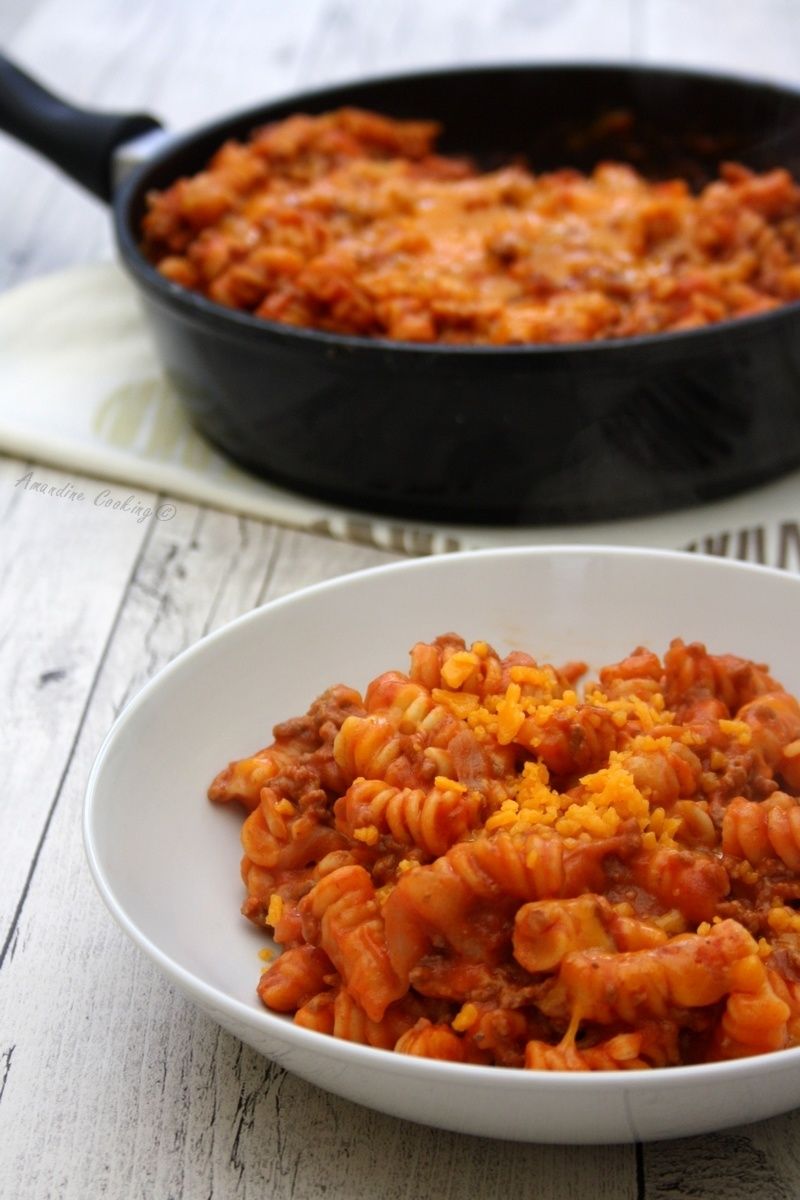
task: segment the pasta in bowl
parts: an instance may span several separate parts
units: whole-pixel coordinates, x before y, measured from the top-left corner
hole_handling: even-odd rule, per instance
[[[793,953],[794,810],[797,805],[800,668],[788,639],[800,581],[786,574],[693,556],[598,548],[485,551],[383,568],[310,589],[250,614],[188,651],[141,693],[109,736],[93,772],[85,813],[89,859],[102,894],[121,924],[170,977],[226,1028],[301,1076],[342,1095],[404,1117],[467,1132],[524,1140],[581,1142],[679,1136],[767,1116],[800,1102]],[[203,800],[211,778],[213,800],[245,804],[245,921],[241,916],[239,822],[224,804]],[[274,929],[270,963],[258,960]],[[458,627],[467,641],[435,633]]]
[[[675,639],[662,659],[642,647],[599,673],[580,698],[573,686],[586,667],[573,661],[559,670],[517,650],[501,659],[489,645],[449,634],[413,647],[409,672],[382,672],[361,694],[341,684],[325,691],[302,718],[280,723],[271,746],[220,771],[208,793],[216,803],[240,802],[249,812],[243,830],[244,914],[285,948],[257,985],[262,1003],[308,1029],[402,1053],[452,1061],[549,1070],[630,1070],[733,1058],[785,1048],[800,1041],[800,836],[800,704],[759,664]]]

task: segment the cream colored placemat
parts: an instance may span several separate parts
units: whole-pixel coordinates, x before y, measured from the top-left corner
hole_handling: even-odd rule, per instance
[[[369,515],[324,504],[255,478],[227,461],[194,430],[160,367],[131,286],[116,265],[104,264],[68,270],[27,284],[0,297],[0,450],[72,471],[93,474],[134,487],[138,486],[286,525],[409,554],[424,554],[498,544],[607,543],[698,550],[800,571],[800,472],[731,499],[663,516],[574,526],[494,528],[436,525]]]

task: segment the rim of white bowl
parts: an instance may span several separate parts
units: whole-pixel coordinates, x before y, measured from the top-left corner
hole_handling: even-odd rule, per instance
[[[289,1044],[333,1060],[342,1059],[374,1071],[384,1070],[425,1081],[434,1077],[481,1088],[501,1086],[526,1091],[546,1085],[553,1091],[628,1089],[666,1088],[707,1085],[711,1079],[720,1081],[794,1069],[800,1064],[800,1046],[737,1059],[632,1071],[606,1072],[553,1071],[459,1063],[395,1053],[306,1029],[279,1015],[250,1006],[205,981],[160,949],[128,916],[105,873],[95,842],[94,825],[98,784],[106,758],[132,716],[158,691],[164,678],[183,669],[185,662],[203,653],[206,645],[225,638],[232,629],[261,621],[268,614],[317,593],[358,586],[359,580],[381,574],[442,570],[458,560],[510,557],[565,557],[578,556],[659,559],[701,564],[722,572],[756,574],[776,578],[800,589],[800,577],[784,570],[705,554],[665,549],[597,544],[556,544],[482,548],[379,565],[304,587],[250,610],[190,645],[156,673],[125,706],[104,738],[91,769],[87,782],[83,813],[84,848],[95,885],[113,918],[136,945],[187,993],[226,1012],[253,1029],[263,1029]]]

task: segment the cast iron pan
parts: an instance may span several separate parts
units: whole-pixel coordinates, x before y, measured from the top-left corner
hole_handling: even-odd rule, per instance
[[[456,69],[370,80],[290,97],[233,115],[170,143],[137,169],[111,197],[114,148],[158,123],[151,117],[94,115],[57,101],[9,63],[0,61],[0,127],[44,153],[95,194],[112,201],[117,242],[123,264],[137,286],[166,369],[198,428],[233,458],[256,473],[293,489],[355,508],[430,520],[491,524],[531,524],[577,522],[652,513],[721,497],[773,477],[800,463],[800,304],[695,331],[566,346],[488,347],[425,346],[336,335],[282,326],[222,307],[166,281],[140,254],[138,232],[147,192],[200,169],[223,140],[299,111],[314,113],[352,104],[398,117],[437,118],[445,128],[442,150],[470,154],[487,167],[522,153],[535,171],[569,165],[587,169],[600,159],[624,158],[655,178],[681,174],[699,184],[715,173],[720,159],[735,159],[759,170],[782,164],[800,177],[800,92],[764,83],[684,71],[623,66],[517,66]],[[615,109],[634,115],[632,130],[602,134],[597,120]]]

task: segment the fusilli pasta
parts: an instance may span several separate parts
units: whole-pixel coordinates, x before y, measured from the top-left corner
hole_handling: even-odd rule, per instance
[[[474,1064],[561,1071],[639,1070],[764,1053],[800,1043],[800,812],[800,706],[762,665],[674,639],[663,658],[640,646],[575,692],[586,665],[577,661],[557,668],[518,650],[502,658],[488,644],[448,635],[412,647],[409,674],[390,670],[370,682],[364,696],[342,685],[327,690],[303,716],[277,725],[271,745],[226,766],[210,786],[211,800],[244,806],[243,913],[283,948],[257,983],[262,1004],[317,1032],[406,1054]]]

